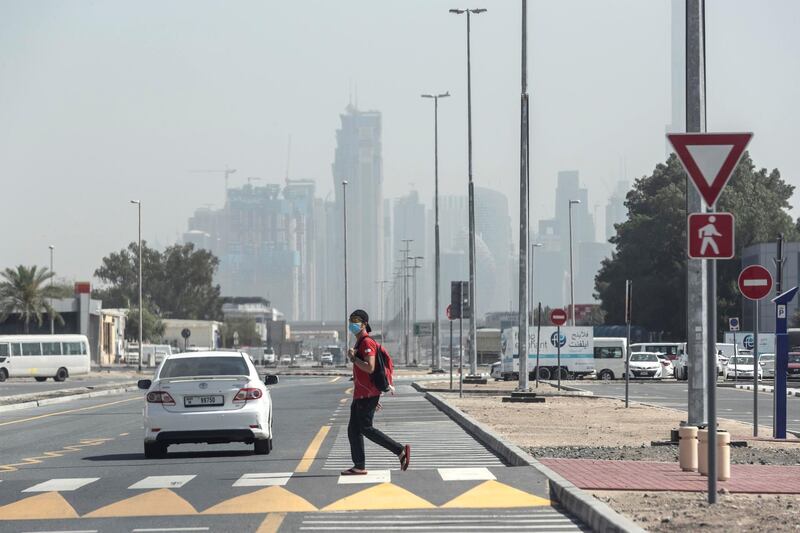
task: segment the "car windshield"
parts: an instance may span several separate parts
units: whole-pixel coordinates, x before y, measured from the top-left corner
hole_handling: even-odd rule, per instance
[[[788,362],[791,363],[800,363],[800,354],[789,354],[788,357]]]
[[[631,362],[658,362],[658,358],[655,354],[645,353],[633,353],[631,356]]]
[[[212,376],[246,376],[250,374],[248,367],[244,360],[241,356],[228,356],[212,357],[204,356],[202,357],[186,357],[167,359],[164,363],[159,376],[161,378],[189,377]]]
[[[739,356],[737,357],[732,357],[729,362],[729,365],[753,365],[753,357],[747,357]]]
[[[775,358],[775,356],[771,354],[768,355],[766,354],[764,355],[759,356],[759,361],[768,362],[773,362]]]

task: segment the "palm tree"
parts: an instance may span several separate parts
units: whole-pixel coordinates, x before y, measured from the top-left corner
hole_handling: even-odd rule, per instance
[[[36,266],[27,267],[20,264],[16,269],[6,268],[0,275],[0,318],[0,322],[4,321],[12,314],[19,314],[24,324],[25,334],[29,333],[30,321],[35,320],[38,326],[42,326],[44,314],[48,314],[61,324],[65,323],[63,319],[52,307],[50,300],[58,297],[58,288],[46,283],[55,275],[46,268],[40,268]]]

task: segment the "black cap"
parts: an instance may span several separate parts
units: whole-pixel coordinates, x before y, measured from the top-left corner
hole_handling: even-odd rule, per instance
[[[369,324],[369,317],[366,311],[361,309],[356,309],[351,313],[350,318],[355,317],[359,318],[362,322],[366,324],[366,332],[372,332],[371,328]]]

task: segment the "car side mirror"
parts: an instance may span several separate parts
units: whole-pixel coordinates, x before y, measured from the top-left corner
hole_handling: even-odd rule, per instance
[[[152,380],[146,379],[142,379],[137,382],[138,389],[147,390],[151,387],[152,383]]]
[[[265,375],[263,380],[266,385],[273,385],[277,384],[279,380],[277,375]]]

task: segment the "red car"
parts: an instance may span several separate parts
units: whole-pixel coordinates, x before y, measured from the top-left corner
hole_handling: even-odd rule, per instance
[[[788,355],[788,364],[787,379],[800,379],[800,352],[790,352]]]

